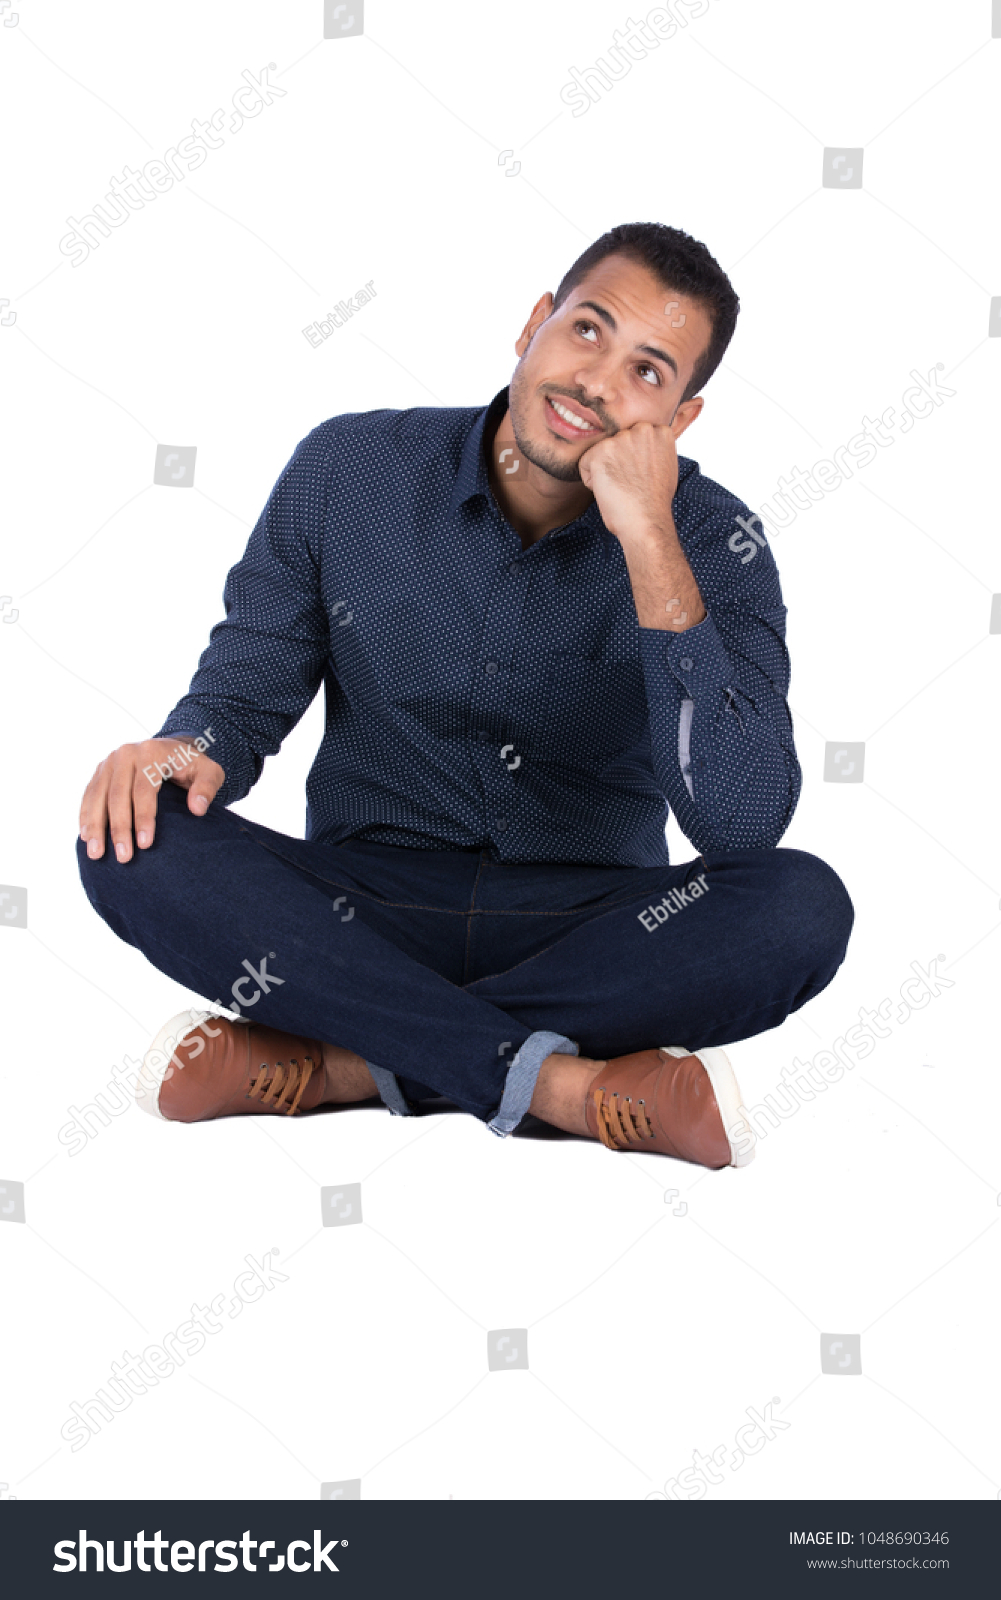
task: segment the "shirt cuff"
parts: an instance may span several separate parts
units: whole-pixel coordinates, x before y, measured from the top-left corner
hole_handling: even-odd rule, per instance
[[[640,628],[639,632],[641,656],[648,696],[675,701],[678,685],[695,704],[712,704],[727,688],[732,672],[730,657],[711,617],[707,615],[701,622],[680,635],[664,630]]]

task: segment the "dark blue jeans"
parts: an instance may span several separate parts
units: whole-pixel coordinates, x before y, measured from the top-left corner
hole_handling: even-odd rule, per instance
[[[188,813],[186,792],[167,782],[160,792],[156,842],[122,866],[108,839],[104,858],[92,862],[78,840],[81,877],[91,903],[116,934],[179,984],[269,1026],[347,1047],[366,1059],[383,1101],[399,1115],[441,1095],[505,1135],[525,1116],[543,1059],[556,1050],[602,1059],[660,1045],[721,1046],[772,1029],[828,985],[843,959],[854,916],[850,898],[835,871],[810,853],[780,848],[714,853],[677,865],[646,868],[494,863],[481,851],[403,849],[355,839],[331,846],[287,837],[214,804],[202,819]]]

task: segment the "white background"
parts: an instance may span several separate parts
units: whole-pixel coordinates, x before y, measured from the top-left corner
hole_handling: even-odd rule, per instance
[[[0,31],[5,202],[2,351],[4,769],[0,880],[28,892],[28,930],[0,926],[4,992],[0,1180],[25,1183],[26,1224],[0,1226],[4,1383],[0,1494],[28,1497],[317,1497],[322,1482],[360,1479],[363,1498],[643,1498],[724,1444],[767,1402],[789,1426],[707,1492],[714,1497],[996,1497],[1001,1483],[997,1412],[999,895],[997,707],[999,637],[988,636],[992,591],[1001,589],[994,475],[999,344],[988,338],[990,297],[1001,290],[996,183],[1001,39],[991,40],[990,0],[711,3],[576,117],[559,97],[571,68],[591,65],[631,15],[625,4],[367,4],[364,36],[324,41],[321,0],[181,0],[164,8],[13,0]],[[682,450],[754,507],[774,493],[779,476],[829,455],[938,362],[953,396],[773,540],[787,605],[803,798],[783,843],[823,855],[847,882],[858,916],[846,962],[825,994],[775,1032],[731,1049],[748,1104],[761,1101],[796,1054],[807,1060],[939,954],[953,986],[897,1026],[866,1062],[762,1139],[749,1169],[716,1173],[564,1138],[497,1138],[462,1114],[403,1120],[377,1108],[299,1120],[164,1126],[130,1108],[72,1157],[57,1132],[191,997],[118,940],[88,907],[73,861],[79,794],[104,753],[154,730],[182,693],[220,609],[223,580],[297,441],[321,420],[346,409],[484,404],[511,376],[514,341],[536,300],[602,230],[632,219],[670,222],[706,241],[742,296],[739,330]],[[138,1354],[234,1283],[247,1255],[273,1250],[287,1277],[74,1454],[59,1430],[127,1350]],[[123,169],[159,157],[270,61],[284,94],[73,268],[57,245]],[[321,733],[318,701],[239,810],[301,836],[305,776]],[[300,331],[372,278],[377,298],[316,350]],[[152,486],[156,443],[198,446],[193,490]],[[363,1225],[321,1228],[320,1185],[362,1182]],[[864,784],[823,782],[825,742],[866,740]],[[862,1376],[820,1375],[821,1334],[861,1333]],[[487,1373],[488,1330],[527,1329],[529,1370]],[[824,147],[864,147],[863,189],[822,188]],[[695,853],[671,826],[674,859]]]

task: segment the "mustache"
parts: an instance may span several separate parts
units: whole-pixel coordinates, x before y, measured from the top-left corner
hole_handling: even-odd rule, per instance
[[[613,434],[619,430],[605,410],[601,402],[591,402],[579,394],[553,387],[547,387],[544,391],[544,395],[553,395],[594,414],[605,429]]]

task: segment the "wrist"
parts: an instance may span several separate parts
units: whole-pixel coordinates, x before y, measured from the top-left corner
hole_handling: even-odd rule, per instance
[[[637,600],[636,607],[638,624],[641,629],[661,631],[671,636],[680,635],[699,625],[708,615],[700,602],[690,601],[687,610],[678,608],[677,603],[670,607],[659,600]]]

